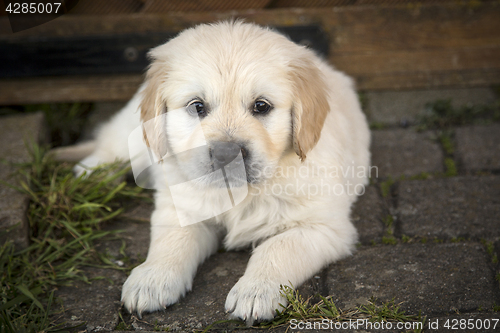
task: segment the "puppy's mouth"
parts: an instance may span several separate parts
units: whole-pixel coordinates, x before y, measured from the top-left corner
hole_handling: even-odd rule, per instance
[[[251,163],[252,159],[249,151],[244,143],[228,142],[223,141],[221,142],[211,142],[208,149],[210,161],[210,175],[218,175],[222,174],[224,182],[216,180],[214,181],[213,177],[208,181],[212,181],[209,185],[217,187],[227,187],[231,188],[244,186],[248,183],[254,183],[258,179],[254,173],[256,167]]]
[[[170,185],[188,181],[197,187],[224,188],[237,188],[252,184],[258,183],[261,177],[260,168],[263,163],[256,162],[252,155],[244,144],[232,142],[210,142],[209,146],[202,146],[188,150],[168,157],[170,166],[175,159],[176,168],[176,172],[168,172],[167,178]],[[173,175],[177,173],[183,175],[174,179]]]

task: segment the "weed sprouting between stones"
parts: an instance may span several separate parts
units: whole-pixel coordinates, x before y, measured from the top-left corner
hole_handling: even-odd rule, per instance
[[[388,245],[396,245],[398,242],[396,238],[394,236],[394,216],[390,214],[384,219],[384,223],[386,227],[385,235],[382,238],[382,243]]]
[[[288,305],[284,306],[280,304],[282,310],[276,309],[277,315],[272,321],[264,322],[260,323],[252,328],[264,328],[271,329],[279,327],[288,326],[294,321],[300,321],[304,323],[310,323],[319,322],[326,320],[338,323],[349,321],[366,320],[372,322],[421,322],[423,327],[426,318],[420,315],[407,315],[400,309],[400,305],[395,303],[394,299],[384,303],[380,303],[374,298],[368,301],[368,304],[358,306],[354,308],[345,310],[339,309],[335,304],[331,296],[325,297],[319,295],[320,301],[312,305],[311,298],[304,299],[297,290],[289,286],[281,286],[280,291],[281,295],[287,300]],[[206,327],[203,331],[204,333],[217,328],[215,327],[221,324],[236,323],[240,329],[245,327],[243,322],[232,320],[223,320],[214,323]]]
[[[439,129],[445,129],[457,126],[461,126],[471,124],[485,124],[500,121],[500,101],[497,100],[495,103],[486,105],[466,105],[459,107],[453,107],[450,99],[446,100],[438,100],[426,105],[427,114],[418,119],[418,130]]]
[[[496,264],[499,262],[498,257],[494,250],[494,246],[493,242],[485,240],[486,239],[481,239],[481,243],[485,246],[487,253],[490,255],[492,263]]]
[[[392,177],[388,176],[390,177],[385,181],[379,183],[382,196],[383,197],[385,198],[389,196],[391,191],[391,189],[395,182],[392,178]]]
[[[12,243],[6,242],[0,249],[0,295],[2,302],[0,309],[0,332],[28,332],[49,331],[59,328],[50,321],[54,311],[54,291],[57,286],[70,285],[76,280],[90,282],[81,269],[85,265],[96,265],[118,269],[126,269],[117,266],[103,254],[95,250],[94,242],[101,239],[117,237],[117,231],[110,232],[101,230],[102,223],[118,216],[124,210],[119,206],[122,200],[144,196],[139,187],[129,186],[120,179],[129,170],[118,162],[96,169],[88,176],[74,177],[71,164],[54,162],[47,153],[47,149],[34,145],[28,147],[32,158],[31,162],[19,166],[19,186],[10,185],[28,196],[30,200],[27,216],[30,228],[30,247],[16,252]]]

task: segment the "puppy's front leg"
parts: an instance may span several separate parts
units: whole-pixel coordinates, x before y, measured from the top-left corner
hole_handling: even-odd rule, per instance
[[[211,228],[204,223],[199,223],[191,226],[181,227],[172,221],[177,221],[177,216],[173,207],[158,209],[153,213],[152,219],[150,248],[145,262],[133,270],[123,286],[121,299],[128,311],[132,312],[136,311],[140,316],[142,312],[156,311],[177,302],[187,291],[191,290],[193,279],[199,264],[216,251],[218,244],[218,237],[215,229]]]
[[[356,231],[348,220],[341,224],[342,228],[335,229],[326,225],[316,225],[297,227],[284,232],[268,239],[256,248],[250,260],[245,273],[231,290],[226,301],[226,311],[230,312],[232,316],[245,320],[250,327],[255,320],[270,320],[276,315],[276,309],[282,310],[279,304],[286,305],[286,301],[280,294],[280,285],[287,285],[291,284],[296,287],[302,283],[323,267],[332,262],[350,254],[356,239]]]

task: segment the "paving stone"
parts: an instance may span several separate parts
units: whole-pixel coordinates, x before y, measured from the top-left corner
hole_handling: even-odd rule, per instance
[[[84,273],[91,279],[102,275],[106,280],[96,280],[89,284],[77,281],[73,286],[60,287],[56,294],[63,302],[63,312],[58,317],[58,323],[66,322],[68,327],[82,324],[88,332],[112,330],[119,324],[118,315],[120,308],[121,288],[127,277],[126,273],[112,269],[105,269],[85,268]],[[130,220],[119,219],[107,222],[103,225],[103,230],[109,231],[114,230],[121,230],[120,237],[126,241],[125,258],[120,254],[121,240],[109,240],[96,243],[96,248],[99,252],[106,253],[115,258],[115,263],[123,262],[128,265],[138,265],[146,258],[149,245],[149,223],[143,222],[134,222]],[[131,206],[123,216],[136,217],[150,216],[147,212],[149,205],[141,203],[142,204]]]
[[[126,243],[125,252],[127,256],[126,260],[130,260],[135,263],[139,263],[145,260],[149,248],[150,234],[150,228],[149,223],[116,221],[108,222],[108,225],[103,228],[103,230],[120,230],[120,239],[112,240],[96,245],[96,249],[102,252],[105,252],[114,257],[119,258],[121,257],[120,250],[122,246],[122,238]]]
[[[148,253],[150,238],[150,218],[154,205],[151,203],[140,202],[135,204],[128,203],[126,211],[122,214],[118,220],[112,220],[107,222],[103,227],[104,231],[120,230],[120,239],[103,242],[96,245],[96,249],[106,253],[117,258],[121,257],[120,250],[122,246],[122,238],[126,243],[125,252],[127,256],[127,260],[137,263],[144,261]]]
[[[164,311],[144,314],[141,320],[129,314],[122,308],[121,313],[127,325],[133,330],[150,331],[169,328],[174,331],[187,331],[191,332],[196,329],[202,329],[215,321],[228,319],[224,306],[226,297],[232,287],[244,273],[249,257],[249,251],[216,253],[211,257],[199,268],[193,283],[193,290],[186,295],[180,302],[169,307]],[[105,331],[114,329],[121,321],[119,320],[121,289],[127,277],[124,272],[108,269],[84,269],[88,277],[104,276],[107,280],[98,280],[88,284],[77,282],[73,287],[60,287],[55,296],[62,298],[64,311],[57,322],[66,322],[71,326],[82,324],[87,332]],[[124,230],[121,234],[127,244],[125,251],[127,257],[132,264],[138,264],[145,259],[149,245],[149,224],[142,222],[136,222],[119,220],[109,223],[102,228],[106,230]],[[105,241],[95,247],[99,250],[120,258],[119,249],[122,241]],[[147,209],[141,208],[144,212],[138,215],[146,215]],[[301,290],[307,292],[306,288]]]
[[[383,220],[386,214],[385,202],[381,197],[376,187],[374,185],[365,187],[365,193],[358,198],[357,202],[353,205],[353,210],[351,214],[351,218],[358,231],[359,237],[359,241],[363,244],[368,244],[373,240],[377,242],[381,240],[384,230]]]
[[[416,236],[446,238],[461,237],[477,239],[484,238],[488,239],[500,236],[500,176],[476,176],[472,177],[458,177],[428,180],[403,181],[398,186],[398,214],[401,233],[410,236]]]
[[[167,308],[166,310],[143,315],[142,321],[132,318],[132,326],[137,330],[152,330],[156,324],[159,327],[168,327],[172,331],[184,330],[191,331],[195,329],[201,329],[219,320],[224,320],[228,319],[224,306],[227,294],[244,272],[249,258],[249,252],[226,252],[224,253],[218,253],[209,258],[199,269],[193,283],[193,289],[179,302]]]
[[[384,123],[388,124],[411,123],[415,121],[417,117],[426,114],[426,104],[438,100],[442,100],[451,99],[453,107],[458,107],[468,104],[486,104],[493,103],[496,98],[494,91],[489,88],[466,88],[464,89],[455,89],[399,91],[366,92],[367,104],[366,111],[370,122]]]
[[[121,293],[121,288],[126,278],[126,273],[117,270],[93,268],[86,268],[82,270],[90,278],[103,277],[106,279],[94,280],[89,284],[79,281],[70,286],[59,287],[55,294],[63,303],[64,312],[56,317],[57,323],[65,323],[66,328],[81,325],[80,331],[83,327],[86,332],[111,331],[119,324],[119,312],[121,305],[120,301]]]
[[[233,286],[244,273],[250,254],[246,251],[232,252],[215,253],[199,268],[194,280],[192,291],[188,292],[185,297],[165,310],[146,314],[140,320],[134,316],[126,315],[126,320],[134,330],[152,330],[156,327],[162,329],[169,329],[169,331],[190,332],[201,330],[214,322],[228,319],[224,306],[227,295]],[[320,292],[316,279],[321,277],[316,275],[299,287],[300,294],[306,299]],[[221,330],[234,328],[238,324],[232,323],[223,323],[216,327]],[[285,332],[286,328],[281,328],[273,332]],[[256,332],[264,332],[269,330],[256,330]]]
[[[474,126],[457,128],[455,132],[456,142],[456,152],[466,171],[491,170],[500,170],[500,124],[494,124],[496,125],[482,126]]]
[[[42,137],[43,121],[43,113],[38,113],[29,115],[0,117],[0,158],[6,160],[8,164],[0,163],[0,180],[16,185],[18,181],[13,175],[15,168],[8,163],[21,163],[29,161],[29,154],[25,144],[25,140],[33,140],[38,143]],[[18,250],[27,247],[29,243],[28,234],[28,223],[26,217],[26,211],[28,203],[28,198],[16,190],[0,183],[0,245],[8,240],[12,241]]]
[[[408,176],[415,175],[425,172],[431,173],[444,171],[443,162],[443,153],[439,145],[433,141],[430,132],[425,132],[419,133],[411,129],[392,129],[390,130],[378,130],[372,131],[372,166],[378,167],[378,177],[388,177],[386,176],[398,177],[402,175]]]
[[[363,248],[351,257],[331,265],[328,269],[328,277],[329,293],[340,308],[344,309],[365,303],[373,296],[383,303],[394,298],[396,304],[402,302],[400,309],[410,314],[418,314],[421,309],[423,315],[442,314],[458,311],[469,312],[480,308],[487,309],[500,302],[500,291],[495,287],[494,272],[489,263],[489,258],[481,244],[475,243],[453,243],[449,244],[403,244],[392,246],[380,246]]]

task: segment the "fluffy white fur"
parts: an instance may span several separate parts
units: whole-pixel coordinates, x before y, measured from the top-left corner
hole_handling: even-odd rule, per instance
[[[221,239],[228,250],[254,246],[246,272],[228,294],[225,307],[232,316],[246,320],[248,324],[273,318],[280,304],[286,302],[279,294],[280,284],[298,286],[326,265],[351,254],[358,235],[349,218],[351,205],[357,197],[346,187],[367,184],[367,175],[349,171],[369,167],[369,131],[350,79],[321,60],[311,51],[295,44],[276,32],[250,24],[238,22],[225,22],[188,29],[167,43],[151,50],[152,63],[145,83],[133,99],[108,123],[101,127],[96,139],[95,151],[76,168],[81,173],[87,167],[118,159],[129,159],[128,136],[142,122],[164,114],[167,122],[158,127],[149,145],[158,155],[158,145],[165,144],[170,153],[179,153],[215,140],[245,142],[252,158],[255,180],[249,187],[249,194],[241,203],[224,213],[196,224],[184,227],[179,226],[178,214],[209,214],[221,204],[221,195],[228,190],[207,186],[193,196],[189,190],[175,206],[168,187],[157,189],[155,209],[151,219],[151,243],[146,261],[134,269],[123,286],[122,301],[129,311],[140,313],[158,310],[176,302],[190,289],[198,266],[218,249]],[[201,121],[201,135],[192,114],[186,111],[186,105],[194,98],[201,98],[210,106],[208,114]],[[274,105],[268,115],[252,115],[251,109],[255,98],[264,97]],[[204,165],[206,156],[190,156],[183,167]],[[328,187],[337,189],[337,193],[314,193]]]

